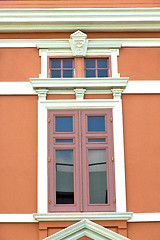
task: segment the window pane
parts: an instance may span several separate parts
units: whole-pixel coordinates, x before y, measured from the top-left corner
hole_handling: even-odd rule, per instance
[[[73,139],[56,139],[56,143],[65,143],[68,142],[66,143],[70,142],[69,143],[73,142]]]
[[[51,60],[51,68],[61,68],[61,60]]]
[[[96,149],[98,150],[88,150],[88,156],[89,174],[89,192],[90,204],[104,204],[108,202],[107,191],[107,182],[106,163],[106,150],[100,149]]]
[[[94,132],[101,131],[99,132],[104,132],[105,130],[105,117],[103,116],[88,116],[88,131]]]
[[[55,131],[58,132],[73,132],[73,117],[56,117],[55,120]]]
[[[72,60],[63,60],[63,68],[72,68]]]
[[[98,70],[98,77],[108,77],[108,70]]]
[[[106,142],[105,138],[96,138],[98,139],[93,138],[92,139],[88,139],[88,142]]]
[[[56,204],[74,204],[74,182],[73,163],[73,150],[56,150]]]
[[[70,78],[71,77],[72,79],[73,75],[73,71],[71,70],[63,70],[63,77],[66,78]]]
[[[55,70],[51,71],[51,78],[61,78],[61,71],[59,70]]]
[[[107,59],[101,59],[97,60],[97,67],[100,68],[107,68]]]
[[[95,68],[95,60],[85,60],[85,68]]]
[[[92,77],[96,77],[96,71],[94,70],[86,70],[86,78],[89,77],[87,78]]]

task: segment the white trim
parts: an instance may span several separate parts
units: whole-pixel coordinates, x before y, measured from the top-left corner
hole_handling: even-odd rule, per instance
[[[66,88],[69,89],[79,88],[94,89],[98,90],[101,89],[110,90],[113,88],[125,89],[128,82],[129,78],[118,78],[108,77],[106,78],[61,78],[47,78],[43,79],[39,78],[30,78],[30,81],[34,89],[45,88],[49,90],[58,89],[60,89],[65,90]]]
[[[126,88],[123,90],[122,94],[160,94],[160,80],[144,81],[146,80],[142,81],[128,81]],[[0,95],[36,95],[38,94],[33,88],[30,82],[0,82]],[[86,94],[112,94],[112,91],[110,90],[87,89],[85,93]],[[75,94],[74,89],[74,88],[70,90],[50,90],[49,89],[48,94]]]
[[[119,31],[137,31],[160,31],[160,8],[94,8],[96,9],[88,8],[77,8],[52,9],[54,8],[46,9],[22,9],[0,9],[0,32],[37,32],[71,31],[75,31],[78,29],[84,31],[112,31],[110,32]]]
[[[0,223],[31,223],[35,222],[35,223],[38,221],[34,218],[33,214],[0,214]]]
[[[15,223],[13,222],[19,223],[23,223],[21,222],[28,223],[35,223],[39,221],[49,221],[46,219],[50,219],[52,221],[73,221],[73,219],[76,221],[81,220],[84,218],[86,218],[90,220],[127,220],[127,222],[160,222],[160,212],[158,213],[127,213],[129,212],[123,213],[105,213],[101,212],[103,213],[56,213],[52,214],[51,213],[52,217],[47,214],[40,213],[28,214],[0,214],[0,223]]]
[[[84,109],[91,108],[113,108],[113,116],[114,146],[115,159],[116,185],[116,208],[117,212],[126,212],[126,204],[125,181],[124,156],[123,135],[122,112],[121,100],[116,99],[100,100],[78,100],[80,101],[74,100],[45,100],[39,97],[38,106],[38,213],[47,213],[47,205],[48,200],[47,189],[47,109],[63,109],[86,108]]]
[[[108,49],[118,49],[122,47],[160,47],[160,38],[113,38],[110,38],[106,39],[88,39],[88,43],[87,52],[88,56],[94,54],[92,53],[93,49],[96,50],[97,54],[101,55],[101,52],[100,47],[104,51]],[[58,56],[66,53],[69,57],[72,54],[70,44],[70,40],[68,39],[0,39],[0,48],[19,48],[32,47],[46,50],[46,48],[51,49],[55,49],[55,51],[54,51]]]
[[[133,213],[129,213],[125,212],[126,213],[108,212],[102,212],[88,213],[90,212],[82,213],[77,212],[75,213],[50,213],[46,214],[40,213],[34,213],[33,216],[34,217],[36,221],[73,221],[73,218],[75,221],[79,221],[85,218],[85,219],[92,220],[124,220],[128,221],[132,217]]]

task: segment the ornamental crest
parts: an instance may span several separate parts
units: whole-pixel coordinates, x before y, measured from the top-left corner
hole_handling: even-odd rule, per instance
[[[87,37],[87,35],[82,32],[78,30],[79,31],[74,32],[76,33],[71,34],[70,41],[71,48],[73,56],[82,57],[82,56],[86,56],[87,46],[88,42]]]

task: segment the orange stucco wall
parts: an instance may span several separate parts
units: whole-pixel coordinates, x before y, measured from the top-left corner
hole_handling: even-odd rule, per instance
[[[0,153],[1,164],[0,165],[0,190],[1,194],[0,199],[0,213],[32,213],[37,211],[37,142],[37,96],[0,96],[0,134],[1,132],[0,144],[1,148]]]
[[[0,223],[0,239],[3,240],[23,240],[38,240],[38,224],[36,223]]]
[[[147,222],[143,223],[139,222],[141,223],[128,223],[128,237],[133,240],[159,240],[160,238],[160,230],[159,232],[160,226],[160,222]]]
[[[29,81],[29,78],[33,77],[39,77],[40,69],[40,62],[39,51],[35,48],[1,48],[0,51],[0,68],[1,66],[0,73],[0,81],[3,82],[7,82],[20,81],[24,82],[25,81]]]
[[[159,59],[160,53],[160,48],[121,48],[118,60],[119,72],[122,78],[123,77],[130,77],[130,80],[159,80],[160,78],[160,57]]]
[[[115,7],[113,8],[133,7],[159,7],[160,5],[158,0],[132,0],[128,1],[122,0],[105,0],[107,1],[99,0],[100,1],[92,0],[87,1],[81,0],[76,1],[74,0],[61,0],[57,1],[51,0],[43,0],[39,1],[35,0],[25,0],[21,1],[17,0],[1,0],[0,5],[1,8],[5,7],[3,8],[9,7],[7,8],[20,7],[18,8],[26,7],[31,8],[29,7],[43,8],[47,7],[62,8],[90,8],[92,5],[92,8],[110,8]]]
[[[127,206],[127,210],[133,212],[158,212],[159,210],[160,195],[159,186],[159,181],[160,163],[159,159],[160,153],[160,139],[159,135],[160,131],[160,113],[159,109],[160,101],[160,95],[123,95],[122,99],[123,105],[124,131],[124,149],[125,153],[126,175]]]

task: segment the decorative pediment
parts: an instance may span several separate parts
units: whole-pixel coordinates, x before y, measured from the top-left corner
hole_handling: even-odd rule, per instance
[[[70,41],[71,48],[72,50],[73,56],[82,57],[82,56],[86,56],[88,42],[87,37],[87,35],[82,32],[78,30],[79,31],[74,32],[76,33],[71,34]]]
[[[45,240],[75,240],[79,239],[84,236],[86,236],[94,240],[129,240],[129,239],[103,227],[93,222],[86,219],[83,219],[83,220],[64,229],[44,239]]]

